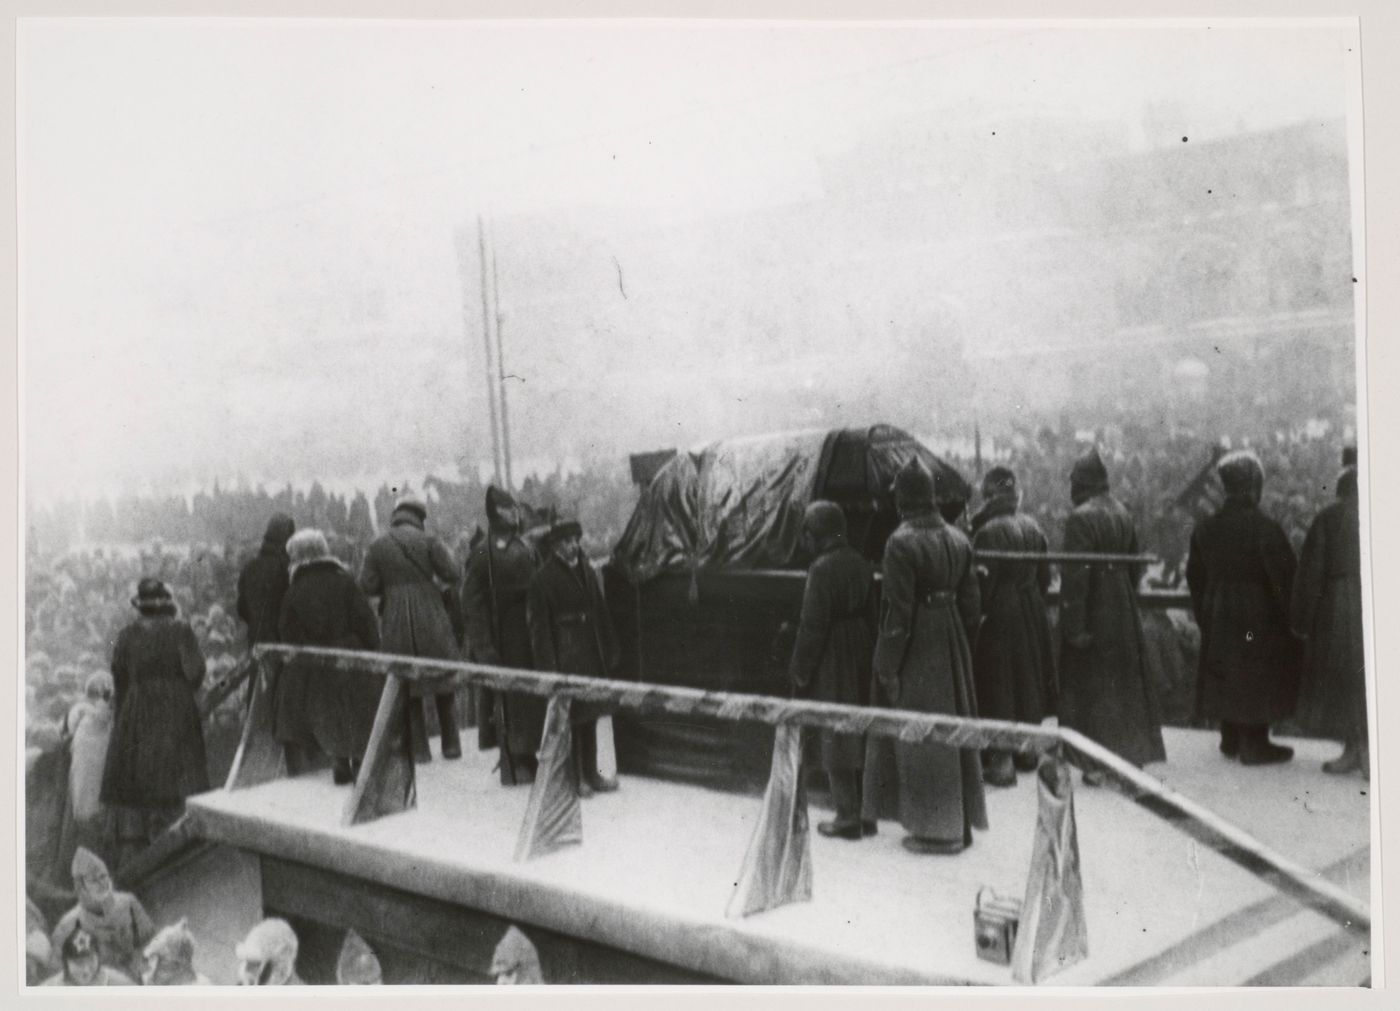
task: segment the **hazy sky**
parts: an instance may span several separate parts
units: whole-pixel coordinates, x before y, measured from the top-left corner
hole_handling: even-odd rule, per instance
[[[480,215],[549,214],[582,207],[630,221],[695,218],[821,195],[820,164],[881,128],[919,127],[964,108],[1115,124],[1128,148],[1161,142],[1143,130],[1144,105],[1169,102],[1200,138],[1345,112],[1346,34],[1335,28],[1090,29],[1029,27],[422,24],[97,21],[21,24],[19,82],[21,293],[28,487],[35,496],[244,476],[271,481],[379,473],[396,446],[407,476],[450,462],[456,446],[484,437],[479,318],[459,276],[453,233]],[[649,447],[600,419],[567,447],[529,417],[550,407],[522,391],[514,405],[518,455],[530,460]],[[549,381],[589,383],[598,357],[574,340],[552,349],[548,361],[515,363]],[[611,333],[621,349],[644,346],[656,366],[651,334]],[[703,397],[705,376],[676,375],[675,387]],[[682,417],[686,397],[657,402]],[[678,418],[679,436],[701,438]]]

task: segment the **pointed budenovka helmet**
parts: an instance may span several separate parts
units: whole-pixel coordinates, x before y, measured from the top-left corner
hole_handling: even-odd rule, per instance
[[[343,943],[336,968],[336,978],[339,985],[378,985],[382,983],[382,970],[378,958],[365,940],[353,930],[349,930]]]
[[[518,518],[516,524],[507,523],[505,519],[501,514],[502,510],[510,508],[518,508],[518,504],[510,493],[492,484],[487,488],[485,506],[489,526],[494,531],[516,530],[518,523]]]
[[[923,467],[917,459],[911,458],[895,477],[894,488],[896,508],[902,512],[913,510],[933,508],[935,499],[935,490],[933,478]]]
[[[812,539],[815,545],[821,546],[835,539],[844,538],[847,528],[845,515],[836,503],[826,500],[816,500],[807,505],[804,511],[803,522],[804,529]]]
[[[1108,472],[1096,446],[1091,448],[1079,457],[1072,466],[1070,477],[1072,502],[1078,504],[1109,489]]]
[[[516,927],[511,925],[494,951],[490,972],[501,985],[520,985],[543,984],[543,980],[538,953],[531,941]]]
[[[70,868],[75,890],[82,906],[94,910],[104,907],[109,901],[112,895],[112,884],[108,868],[104,861],[94,853],[81,845],[76,849]]]

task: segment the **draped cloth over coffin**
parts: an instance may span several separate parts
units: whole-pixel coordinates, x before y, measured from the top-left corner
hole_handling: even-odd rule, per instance
[[[771,775],[760,813],[737,883],[725,913],[732,918],[747,916],[793,902],[810,901],[812,894],[812,867],[806,797],[801,781],[802,728],[794,725],[780,725],[776,728]]]
[[[1082,960],[1088,954],[1087,931],[1070,771],[1066,763],[1048,755],[1042,760],[1037,778],[1038,810],[1030,872],[1011,964],[1013,978],[1021,984],[1035,983]]]
[[[518,862],[549,854],[565,846],[582,842],[581,808],[572,756],[569,699],[556,696],[549,699],[536,775],[515,850],[514,859]]]
[[[892,513],[890,490],[895,474],[914,457],[935,477],[939,500],[968,499],[971,490],[963,477],[910,435],[892,426],[880,425],[865,429],[811,430],[717,441],[694,453],[679,453],[663,465],[641,495],[633,514],[612,555],[612,562],[634,583],[642,583],[663,572],[688,571],[705,568],[778,569],[792,566],[799,545],[803,512],[814,499],[830,498],[847,507],[872,507],[878,501]]]

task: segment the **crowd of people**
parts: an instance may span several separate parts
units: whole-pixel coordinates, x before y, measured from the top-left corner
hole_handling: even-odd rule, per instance
[[[210,986],[210,979],[196,967],[197,941],[185,916],[158,929],[137,895],[116,889],[106,864],[95,854],[80,846],[72,860],[71,873],[77,902],[60,916],[50,931],[45,915],[32,898],[26,902],[26,980],[30,986]],[[233,949],[237,985],[262,986],[302,985],[297,963],[300,945],[295,929],[286,919],[271,917],[256,923]],[[496,948],[489,973],[503,986],[544,983],[537,948],[518,927],[509,926]],[[370,986],[384,982],[380,957],[360,935],[350,929],[345,935],[334,970],[334,982],[339,985]]]

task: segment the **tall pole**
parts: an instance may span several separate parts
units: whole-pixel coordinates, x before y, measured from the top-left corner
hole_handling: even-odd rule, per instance
[[[503,347],[503,315],[500,308],[498,275],[496,254],[493,247],[491,255],[492,295],[496,311],[495,317],[496,327],[496,355],[498,375],[502,453],[505,483],[508,491],[514,491],[512,468],[508,414],[508,404]]]
[[[480,282],[483,334],[485,349],[485,374],[488,396],[495,481],[500,482],[503,477],[502,458],[497,413],[495,384],[491,375],[492,351],[492,333],[488,286],[486,244],[484,222],[479,215],[478,220],[479,257],[481,278]]]

